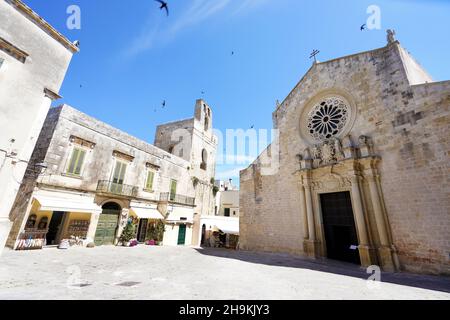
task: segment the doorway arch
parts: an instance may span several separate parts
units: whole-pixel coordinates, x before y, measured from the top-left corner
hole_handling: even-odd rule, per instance
[[[201,241],[201,245],[204,246],[206,241],[206,226],[204,223],[202,226]]]
[[[99,218],[95,235],[94,241],[96,245],[110,245],[114,244],[119,223],[120,216],[122,209],[120,205],[114,202],[106,202],[102,207],[102,212]]]

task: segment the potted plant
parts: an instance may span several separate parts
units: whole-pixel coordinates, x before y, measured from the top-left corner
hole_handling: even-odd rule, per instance
[[[147,240],[148,245],[161,245],[164,235],[165,228],[165,224],[163,221],[159,220],[159,221],[149,225],[149,227],[147,232],[147,236],[148,242]]]
[[[131,223],[127,223],[127,224],[122,232],[122,233],[119,239],[119,242],[121,242],[123,246],[130,246],[130,243],[131,241],[134,237],[134,228],[132,224]]]

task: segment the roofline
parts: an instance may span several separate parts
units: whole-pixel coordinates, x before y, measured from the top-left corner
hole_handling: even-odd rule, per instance
[[[70,118],[66,117],[61,113],[66,109],[70,109],[87,117],[92,121],[100,123],[117,131],[125,135],[126,136],[157,150],[161,152],[163,155],[162,157],[158,155],[148,152],[131,143],[128,143],[117,138],[113,136],[108,137],[121,143],[126,144],[134,148],[158,158],[165,160],[172,162],[171,163],[180,167],[184,167],[182,165],[173,161],[169,161],[174,157],[177,161],[181,161],[189,165],[190,162],[178,156],[172,154],[148,142],[129,133],[110,124],[98,119],[75,108],[70,105],[64,103],[50,108],[49,111],[56,110],[53,112],[61,111],[60,117],[61,117],[76,124],[84,127],[90,130],[92,130],[100,134],[105,135],[105,133],[101,132],[96,129],[86,125],[84,125]],[[164,158],[164,156],[171,156],[168,158]]]
[[[382,47],[370,50],[360,52],[343,56],[322,62],[314,62],[313,64],[306,72],[300,80],[289,93],[274,111],[275,112],[276,112],[282,107],[285,102],[291,95],[294,90],[301,84],[304,79],[313,68],[317,65],[325,64],[339,60],[353,57],[364,54],[372,53],[378,51],[384,50],[390,46],[394,44],[400,45],[400,42],[397,40],[394,42]]]
[[[184,122],[186,122],[194,120],[194,117],[189,117],[191,118],[188,118],[177,120],[167,122],[163,123],[157,125],[157,128],[160,127],[168,125],[173,124]]]
[[[35,12],[29,7],[20,0],[4,0],[26,16],[45,31],[52,37],[73,53],[79,52],[79,48],[76,46],[62,34],[53,27]]]

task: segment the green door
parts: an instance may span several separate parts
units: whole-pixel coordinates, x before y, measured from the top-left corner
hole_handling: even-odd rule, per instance
[[[101,214],[98,222],[94,241],[96,245],[109,245],[114,244],[114,242],[118,225],[119,215],[120,211],[108,209],[104,209]]]
[[[185,245],[186,231],[186,225],[180,225],[179,228],[178,241],[178,245]]]

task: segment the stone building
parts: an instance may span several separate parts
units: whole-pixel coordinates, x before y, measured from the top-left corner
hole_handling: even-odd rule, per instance
[[[435,82],[394,37],[393,31],[388,31],[388,45],[382,48],[314,64],[292,91],[273,113],[273,122],[279,137],[259,158],[240,174],[240,247],[244,249],[284,252],[315,257],[325,257],[357,263],[363,266],[379,265],[385,270],[404,270],[414,272],[449,274],[450,232],[450,189],[449,185],[450,145],[450,81]]]
[[[78,51],[77,47],[22,2],[18,0],[0,0],[0,252],[4,245],[11,227],[12,223],[9,219],[9,215],[42,126],[52,101],[59,98],[58,94],[73,54]]]
[[[214,212],[216,216],[235,217],[239,217],[239,190],[232,182],[232,178],[227,181],[216,180],[215,184],[218,189],[218,191],[215,197],[215,205]]]
[[[202,100],[198,100],[195,107],[195,116],[188,120],[159,126],[156,135],[156,146],[142,141],[66,105],[50,109],[11,215],[14,224],[8,240],[8,246],[18,249],[25,249],[35,245],[39,247],[44,242],[49,245],[76,236],[93,240],[97,245],[117,243],[124,227],[129,223],[134,224],[138,241],[146,242],[149,228],[159,220],[164,222],[165,228],[163,243],[167,245],[198,245],[200,229],[197,225],[201,215],[213,213],[212,191],[213,185],[209,182],[215,173],[215,158],[216,138],[212,133],[211,108]],[[45,163],[48,168],[41,174],[33,172],[34,163]],[[174,132],[175,123],[182,124],[184,132]],[[38,240],[30,244],[29,238]]]
[[[213,242],[220,242],[223,246],[235,248],[237,247],[239,236],[239,191],[237,187],[232,184],[232,178],[227,181],[215,180],[216,193],[215,198],[214,216],[202,216],[200,223],[202,230],[202,237],[201,242],[202,246],[211,246]],[[211,241],[211,237],[215,235],[213,234],[216,233],[217,241]]]

